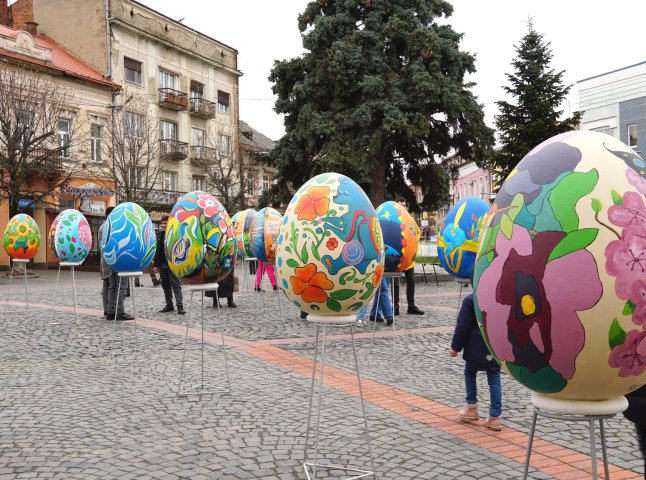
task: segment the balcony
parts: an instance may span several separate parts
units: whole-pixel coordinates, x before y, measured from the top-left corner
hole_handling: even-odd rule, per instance
[[[188,107],[188,95],[183,92],[168,88],[158,88],[159,95],[158,100],[158,104],[163,107],[174,110],[186,110]]]
[[[34,160],[45,157],[37,169],[49,175],[60,173],[64,171],[63,161],[64,159],[61,151],[55,151],[43,148],[37,148],[39,149],[34,149],[29,153],[29,157]]]
[[[173,190],[169,190],[151,189],[148,193],[147,198],[149,205],[169,206],[173,206],[181,196],[183,196],[186,192],[175,191]]]
[[[216,103],[197,97],[193,97],[189,99],[190,103],[189,109],[189,113],[199,118],[210,119],[214,118],[216,113]]]
[[[216,149],[204,146],[190,146],[190,155],[191,163],[196,166],[204,167],[214,162],[216,158]]]
[[[160,158],[163,160],[173,160],[180,161],[186,159],[188,155],[188,143],[170,139],[162,139],[160,142]]]

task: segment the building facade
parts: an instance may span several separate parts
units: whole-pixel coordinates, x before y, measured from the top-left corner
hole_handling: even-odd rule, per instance
[[[240,137],[240,156],[243,164],[248,166],[246,170],[248,176],[246,184],[244,201],[245,205],[253,207],[257,205],[260,197],[264,191],[270,188],[274,181],[274,175],[276,170],[273,161],[270,157],[270,153],[277,143],[253,128],[244,121],[239,121]]]

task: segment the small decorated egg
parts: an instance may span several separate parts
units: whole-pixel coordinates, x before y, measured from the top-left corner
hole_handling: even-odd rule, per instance
[[[243,257],[253,257],[253,254],[249,245],[249,230],[256,213],[255,209],[246,209],[235,214],[232,219],[234,223],[234,227],[236,243],[236,250],[237,254]]]
[[[256,213],[249,229],[249,246],[254,257],[266,263],[273,264],[275,260],[277,239],[282,220],[282,215],[276,210],[270,207],[262,209]]]
[[[225,277],[233,269],[235,254],[235,243],[233,222],[220,202],[208,193],[197,191],[188,193],[181,197],[174,206],[169,217],[165,237],[165,247],[168,265],[175,275],[181,278],[188,284],[204,284],[216,282]]]
[[[156,248],[156,239],[154,227],[147,212],[138,204],[131,202],[125,202],[114,208],[103,225],[101,239],[101,252],[106,263],[114,270],[120,273],[133,273],[143,271],[153,260]]]
[[[604,400],[618,397],[646,384],[646,164],[634,151],[613,137],[590,131],[577,131],[558,135],[538,145],[522,159],[501,187],[483,231],[474,273],[475,307],[484,337],[494,355],[515,379],[536,392],[570,400]]]
[[[352,314],[370,301],[381,281],[384,261],[382,231],[373,206],[362,189],[351,178],[335,173],[325,173],[312,178],[300,188],[289,203],[284,216],[278,239],[276,267],[279,285],[294,304],[303,311],[322,316],[342,316]]]
[[[4,248],[8,255],[13,259],[29,260],[35,256],[40,246],[41,239],[40,234],[39,227],[31,216],[24,214],[18,214],[11,218],[6,227],[3,240],[4,244]]]
[[[401,204],[391,201],[387,201],[382,204],[376,209],[376,213],[379,220],[382,231],[383,239],[385,246],[385,272],[402,272],[413,267],[419,244],[420,236],[420,230],[415,221],[408,211]]]
[[[90,226],[87,220],[81,212],[73,209],[67,209],[60,213],[55,219],[51,226],[49,238],[49,244],[52,254],[63,262],[78,263],[82,263],[86,258],[89,253],[92,246],[92,236]]]
[[[443,222],[438,237],[438,259],[443,268],[452,275],[462,278],[471,278],[479,243],[481,230],[484,226],[490,206],[481,199],[476,197],[468,197],[459,201],[450,209]]]

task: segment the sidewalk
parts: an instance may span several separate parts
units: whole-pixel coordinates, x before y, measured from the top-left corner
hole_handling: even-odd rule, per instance
[[[148,333],[138,321],[137,341],[147,346],[147,353],[110,355],[112,323],[102,318],[99,274],[77,272],[78,300],[81,315],[78,327],[71,312],[72,298],[69,274],[62,273],[58,301],[67,305],[56,310],[57,325],[49,324],[56,272],[41,272],[41,278],[30,280],[30,307],[24,310],[22,285],[13,286],[9,310],[21,310],[5,317],[0,345],[0,478],[275,479],[305,478],[301,468],[309,395],[314,327],[297,319],[298,312],[267,285],[264,293],[235,294],[239,309],[222,308],[228,354],[232,395],[183,398],[175,395],[182,356],[186,317],[157,313],[164,303],[161,287],[151,288],[149,277],[142,277],[143,288],[135,288],[136,305],[146,305]],[[448,348],[458,304],[459,288],[455,281],[417,283],[417,303],[427,315],[398,317],[398,330],[378,325],[373,348],[371,328],[357,329],[356,339],[378,479],[498,479],[521,478],[531,414],[528,390],[503,375],[504,429],[498,433],[456,422],[455,408],[463,403],[462,360],[449,358]],[[356,467],[370,468],[366,437],[362,436],[361,413],[347,328],[335,331],[326,348],[326,386],[321,421],[320,452],[330,461]],[[559,479],[590,478],[589,444],[587,428],[539,418],[530,478]],[[608,450],[613,479],[644,478],[632,426],[620,416],[607,422]],[[206,376],[220,384],[224,380],[217,322],[207,324]],[[116,346],[127,352],[133,350],[133,322],[117,323]],[[193,315],[189,335],[192,356],[198,358],[199,316]],[[392,353],[393,340],[401,347],[408,338],[409,353]],[[7,281],[0,280],[0,301],[7,297]],[[196,378],[198,365],[191,363],[184,374]],[[478,385],[482,394],[488,392],[484,376]],[[207,307],[206,318],[215,320],[215,312]],[[486,398],[482,398],[481,416],[486,415]],[[132,313],[132,299],[126,300],[126,311]],[[193,308],[200,306],[196,294]]]

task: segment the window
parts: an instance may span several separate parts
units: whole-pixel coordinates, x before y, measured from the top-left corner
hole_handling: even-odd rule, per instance
[[[140,114],[134,112],[126,111],[124,116],[126,133],[129,137],[138,138],[143,138],[144,124],[144,116]]]
[[[161,69],[159,71],[159,88],[166,88],[174,90],[177,90],[178,80],[177,75],[171,73]]]
[[[101,162],[101,142],[102,126],[98,124],[93,123],[90,127],[91,147],[91,160],[94,162]]]
[[[250,174],[247,179],[247,194],[250,195],[254,195],[255,193],[255,176],[254,174]]]
[[[64,119],[58,119],[58,145],[62,148],[61,153],[64,158],[69,158],[70,129],[71,124],[70,120]]]
[[[177,172],[167,171],[162,171],[162,189],[166,190],[177,191],[177,186],[178,176]]]
[[[62,211],[68,209],[75,209],[76,207],[75,203],[75,199],[73,199],[59,198],[59,207],[60,211]]]
[[[206,184],[206,180],[204,176],[194,175],[192,178],[193,187],[193,191],[204,191],[205,189]]]
[[[125,81],[139,85],[142,85],[142,63],[136,60],[124,57],[124,75]]]
[[[267,190],[269,187],[270,177],[268,173],[264,173],[263,176],[263,184],[262,188],[263,190]]]
[[[202,83],[192,80],[191,79],[190,86],[190,98],[200,99],[203,98],[204,89],[204,85]]]
[[[231,145],[230,143],[231,137],[227,135],[221,134],[220,137],[220,154],[224,156],[227,156],[231,154]]]
[[[628,139],[629,147],[633,148],[637,148],[638,144],[637,139],[637,125],[635,124],[632,124],[628,125]]]
[[[143,189],[145,185],[146,176],[146,172],[145,167],[130,167],[129,174],[129,184],[130,188],[134,188]]]
[[[22,132],[20,136],[20,145],[18,146],[18,150],[23,150],[28,147],[31,139],[32,134],[32,130],[34,122],[34,116],[33,112],[22,110],[16,112],[17,126]]]
[[[202,129],[196,128],[192,128],[191,131],[191,144],[194,146],[205,146],[205,131]]]
[[[218,90],[218,110],[223,113],[227,113],[229,112],[230,100],[230,96],[228,93],[224,92]]]
[[[177,124],[172,122],[166,121],[160,121],[161,131],[161,140],[177,140]]]

